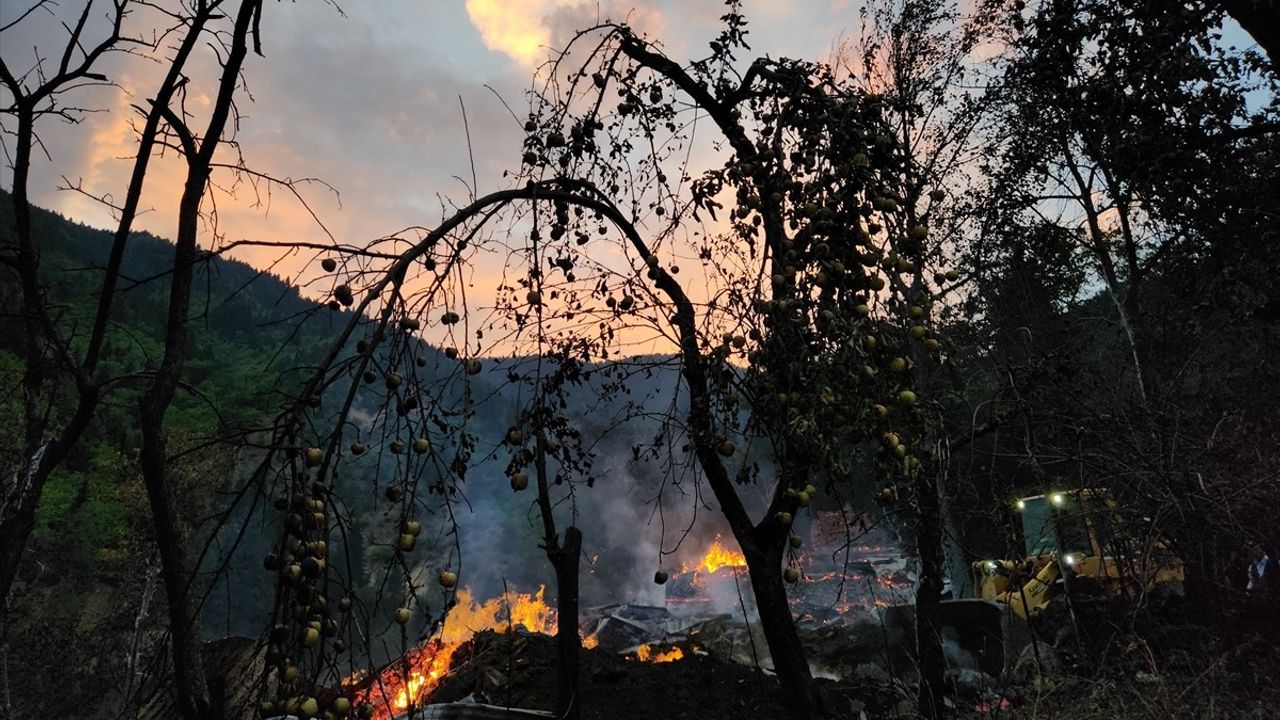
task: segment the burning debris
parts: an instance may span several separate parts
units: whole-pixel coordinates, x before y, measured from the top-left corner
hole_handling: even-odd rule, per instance
[[[582,654],[581,688],[583,720],[650,720],[654,718],[729,718],[786,717],[785,701],[773,679],[744,666],[692,651],[688,645],[671,646],[658,644],[650,648],[649,662],[641,662],[636,655],[590,650]],[[554,638],[532,634],[481,632],[456,652],[453,667],[430,698],[433,703],[477,702],[506,707],[549,709],[554,706],[556,655]],[[678,646],[685,655],[677,660],[653,661],[668,650]]]
[[[608,652],[623,653],[642,644],[653,642],[664,637],[671,617],[667,608],[632,605],[613,604],[584,610],[580,622],[584,647],[601,649]]]
[[[718,535],[709,548],[696,565],[690,567],[687,563],[682,566],[681,572],[685,574],[691,573],[705,573],[712,574],[723,568],[745,568],[747,564],[745,557],[741,552],[725,547]]]
[[[616,603],[583,609],[579,629],[584,649],[609,653],[629,663],[668,664],[708,655],[741,665],[769,668],[768,655],[752,599],[744,555],[717,536],[701,554],[688,558],[664,586],[664,606]],[[790,586],[791,604],[807,640],[819,647],[816,657],[836,675],[851,673],[858,663],[875,662],[876,651],[849,654],[851,646],[882,645],[886,607],[909,604],[916,584],[907,558],[891,550],[887,542],[851,546],[826,556],[814,550],[793,556],[793,563],[803,569],[800,581]],[[509,593],[479,602],[469,588],[462,588],[439,633],[387,667],[373,679],[353,675],[346,686],[359,689],[355,700],[372,706],[374,720],[390,720],[411,709],[436,701],[437,690],[475,658],[457,658],[457,651],[480,633],[529,637],[533,634],[554,635],[557,629],[556,611],[546,602],[544,587],[532,593]],[[483,678],[472,677],[471,684],[485,688],[489,698],[506,684],[501,671],[491,664]],[[841,655],[857,656],[852,664],[840,661]]]
[[[499,632],[517,631],[554,634],[557,626],[555,610],[546,604],[544,598],[545,588],[541,587],[534,593],[513,593],[477,603],[468,588],[459,589],[454,606],[449,612],[438,634],[419,647],[410,651],[386,668],[370,683],[360,676],[348,678],[346,685],[368,685],[359,696],[357,704],[370,704],[375,720],[387,720],[408,709],[422,705],[449,670],[453,655],[461,645],[479,632],[488,630]]]
[[[655,650],[653,644],[645,644],[636,648],[635,655],[636,659],[642,662],[664,663],[679,660],[684,657],[684,652],[679,646],[673,646],[666,650]]]
[[[813,557],[805,563],[804,580],[792,586],[790,595],[793,611],[799,623],[817,625],[848,624],[872,617],[878,608],[915,604],[916,576],[909,568],[909,560],[881,545],[854,546],[837,559]]]
[[[811,550],[795,553],[790,569],[796,570],[797,580],[789,586],[790,602],[798,622],[804,625],[848,624],[872,617],[879,608],[913,604],[917,580],[909,560],[886,535],[868,536],[865,543],[851,544],[843,533],[836,539],[823,525],[833,523],[829,517],[813,522]],[[750,621],[755,619],[755,610],[744,555],[727,546],[718,535],[701,557],[682,563],[681,571],[665,585],[665,605],[675,614],[710,616],[726,613]],[[817,513],[821,516],[833,516],[844,526],[839,513]]]

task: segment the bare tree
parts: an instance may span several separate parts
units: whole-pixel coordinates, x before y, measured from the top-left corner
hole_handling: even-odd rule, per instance
[[[262,0],[245,0],[238,8],[227,36],[218,87],[204,133],[193,133],[186,118],[167,105],[160,107],[164,118],[182,150],[188,169],[180,201],[165,328],[163,357],[138,405],[142,438],[140,463],[151,507],[167,597],[173,652],[175,688],[184,719],[195,720],[220,714],[211,703],[203,670],[197,609],[192,600],[193,573],[186,521],[180,516],[168,474],[168,441],[164,428],[165,415],[178,388],[188,344],[193,277],[195,273],[202,204],[213,167],[215,154],[233,116],[235,96],[241,85],[241,71],[251,46],[260,51],[258,30],[262,8]],[[201,8],[211,11],[213,2]]]
[[[63,105],[63,95],[86,85],[107,83],[107,78],[91,69],[102,56],[126,43],[120,28],[136,2],[113,2],[109,34],[102,42],[86,49],[82,40],[94,2],[86,3],[54,74],[48,75],[40,59],[32,70],[18,75],[0,63],[0,78],[14,98],[7,110],[18,118],[13,159],[17,246],[5,260],[14,269],[22,288],[25,449],[15,488],[6,487],[0,530],[4,537],[0,584],[6,597],[14,582],[43,485],[83,435],[104,396],[115,387],[145,379],[146,388],[138,410],[143,437],[141,465],[147,488],[168,602],[175,683],[182,716],[192,720],[216,715],[203,674],[196,605],[192,602],[193,572],[184,519],[179,517],[166,471],[169,456],[162,422],[179,385],[185,353],[202,206],[217,152],[235,112],[234,100],[241,83],[241,69],[251,45],[257,51],[261,1],[249,0],[238,5],[230,28],[219,28],[229,2],[201,0],[178,10],[151,9],[173,24],[156,35],[152,53],[176,37],[163,78],[147,108],[137,108],[144,118],[130,180],[121,205],[110,205],[118,217],[111,251],[96,298],[93,323],[83,352],[73,350],[72,338],[52,320],[41,286],[39,256],[31,230],[28,182],[32,151],[38,142],[35,121],[48,115],[71,119],[81,110]],[[187,176],[178,210],[178,231],[170,283],[164,354],[160,366],[130,377],[102,377],[99,366],[118,289],[122,260],[138,212],[148,167],[161,146],[179,151],[187,162]],[[221,71],[212,110],[203,133],[194,132],[181,102],[190,80],[186,66],[200,46],[211,39],[221,50]],[[69,420],[57,427],[51,425],[52,411],[67,379],[74,385]],[[9,29],[47,3],[39,3],[4,29]],[[27,85],[32,77],[40,79],[34,90]]]
[[[12,99],[3,112],[16,118],[11,157],[16,245],[5,248],[0,260],[17,276],[21,290],[20,309],[23,358],[23,445],[21,460],[10,475],[5,472],[0,519],[0,598],[9,596],[24,549],[35,522],[35,513],[46,479],[64,459],[88,426],[102,390],[102,380],[95,375],[114,292],[115,274],[109,267],[91,339],[83,355],[78,355],[48,313],[40,278],[39,253],[32,235],[29,181],[33,151],[40,146],[36,123],[51,117],[74,123],[86,110],[71,104],[67,96],[87,87],[110,83],[95,67],[106,54],[123,50],[131,42],[122,35],[122,26],[134,3],[123,0],[112,4],[109,30],[99,42],[86,46],[85,32],[95,3],[85,2],[54,69],[46,68],[42,57],[29,70],[14,70],[0,57],[0,80]],[[50,387],[68,380],[74,383],[79,400],[64,427],[50,427]],[[44,9],[51,3],[41,0],[0,30],[11,33],[27,17]],[[126,237],[133,215],[121,222]]]

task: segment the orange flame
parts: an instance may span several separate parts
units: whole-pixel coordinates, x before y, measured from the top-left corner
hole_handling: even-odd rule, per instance
[[[359,700],[372,706],[375,720],[387,720],[424,700],[448,671],[452,656],[459,646],[484,629],[502,632],[520,626],[531,632],[554,634],[557,626],[555,610],[544,602],[545,587],[540,587],[535,594],[517,593],[496,597],[482,603],[475,602],[472,592],[465,588],[458,591],[456,604],[449,613],[438,636],[406,654],[402,661],[387,669]]]
[[[444,623],[440,637],[445,644],[461,644],[478,632],[484,630],[505,631],[520,625],[530,632],[554,634],[557,626],[555,610],[544,602],[545,587],[540,587],[535,594],[517,593],[492,598],[482,603],[475,603],[471,590],[464,588],[458,592],[457,603],[450,611]]]
[[[682,659],[684,656],[683,650],[679,647],[672,647],[669,651],[655,653],[651,645],[646,644],[638,647],[636,651],[636,656],[639,661],[643,662],[662,663],[673,662]]]
[[[592,634],[583,638],[582,643],[582,647],[585,649],[595,649],[599,644],[599,640],[596,634]]]
[[[721,544],[718,537],[703,556],[698,565],[691,568],[686,565],[682,568],[682,572],[698,572],[713,573],[724,567],[746,567],[746,560],[742,553],[728,548]]]
[[[452,655],[457,648],[456,644],[446,644],[437,639],[432,639],[420,647],[410,651],[401,660],[385,670],[368,690],[360,694],[356,703],[368,703],[374,711],[373,717],[379,720],[387,720],[414,705],[439,682],[440,678],[447,672]],[[347,680],[352,681],[360,679],[354,677]]]

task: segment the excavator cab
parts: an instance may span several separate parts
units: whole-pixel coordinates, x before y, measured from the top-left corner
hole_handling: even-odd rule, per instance
[[[1050,557],[1057,553],[1092,555],[1100,553],[1103,539],[1098,531],[1110,528],[1110,519],[1106,514],[1105,504],[1094,494],[1090,493],[1075,497],[1063,492],[1022,498],[1016,504],[1021,521],[1026,558]]]

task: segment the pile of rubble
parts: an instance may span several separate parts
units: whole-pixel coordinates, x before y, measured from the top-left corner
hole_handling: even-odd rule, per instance
[[[788,713],[777,683],[770,675],[695,651],[691,641],[682,646],[687,651],[680,661],[667,663],[641,662],[634,656],[604,650],[602,646],[581,652],[580,689],[583,720],[648,720],[652,718],[708,718],[785,717]],[[455,653],[450,672],[430,696],[431,704],[473,703],[547,711],[555,707],[556,649],[553,637],[526,633],[497,633],[485,631],[476,635]],[[614,619],[610,624],[631,627]]]

